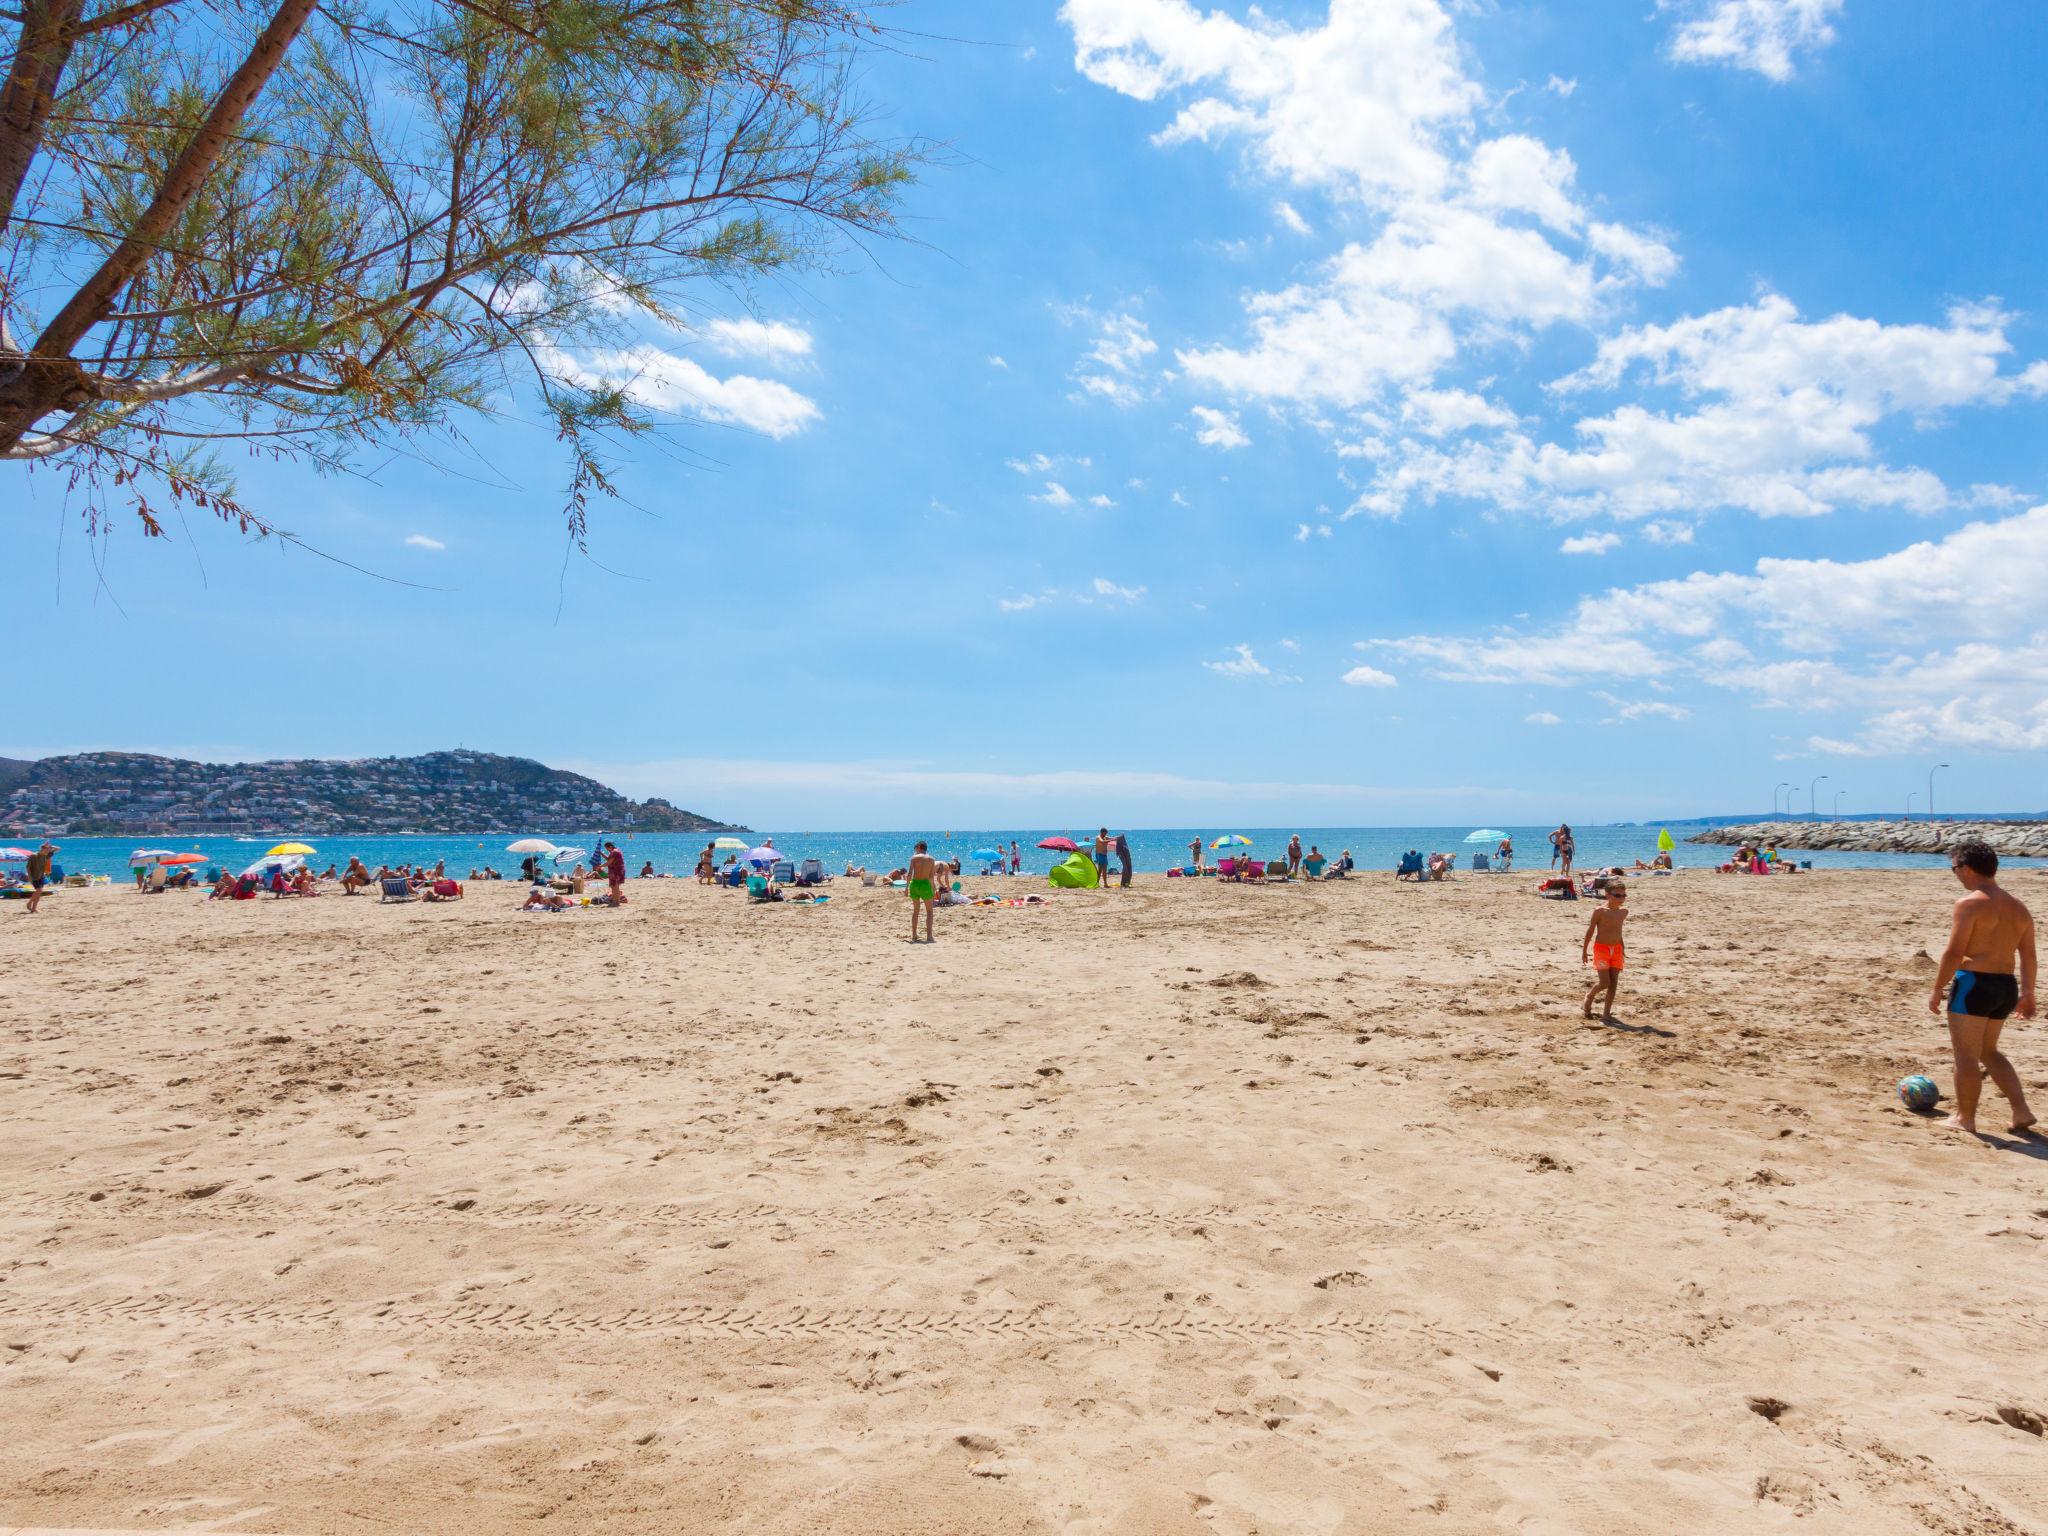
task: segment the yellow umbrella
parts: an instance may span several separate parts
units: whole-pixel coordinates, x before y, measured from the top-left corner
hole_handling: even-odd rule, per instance
[[[290,856],[314,856],[318,851],[311,846],[301,842],[286,842],[278,845],[269,850],[266,857]]]

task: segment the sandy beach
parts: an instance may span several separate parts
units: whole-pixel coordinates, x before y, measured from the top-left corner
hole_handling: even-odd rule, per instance
[[[1897,1105],[1893,1082],[1923,1069],[1950,1087],[1945,1028],[1923,1006],[1956,885],[1934,871],[1636,880],[1618,1028],[1579,1018],[1581,906],[1535,900],[1529,875],[1248,890],[1146,877],[1130,893],[1055,893],[1046,908],[942,911],[937,945],[911,947],[902,896],[838,882],[825,908],[762,907],[678,881],[633,882],[628,910],[521,916],[516,882],[437,908],[346,898],[208,905],[194,896],[62,891],[34,919],[1,909],[0,1524],[266,1532],[1564,1533],[2048,1532],[2048,1141],[1945,1133]],[[2048,1097],[2044,1028],[2015,1023],[2006,1039],[2030,1090]],[[2009,887],[2043,910],[2048,873],[2024,870]]]

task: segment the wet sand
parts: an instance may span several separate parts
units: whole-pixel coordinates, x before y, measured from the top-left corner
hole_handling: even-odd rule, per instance
[[[1131,893],[1055,893],[1046,909],[942,911],[937,945],[911,947],[901,895],[838,884],[825,908],[760,907],[679,882],[633,882],[626,911],[520,916],[518,884],[480,886],[459,906],[381,906],[371,897],[223,904],[116,889],[58,894],[35,919],[1,905],[0,1524],[312,1532],[1717,1532],[2048,1532],[2048,1140],[1961,1137],[1899,1107],[1892,1083],[1922,1069],[1949,1088],[1945,1030],[1923,1007],[1954,883],[1922,871],[1636,880],[1618,1027],[1580,1019],[1582,906],[1535,900],[1526,875],[1247,891],[1145,877]],[[2048,1094],[2044,1027],[2014,1024],[2007,1042],[2036,1099]],[[2022,871],[2011,888],[2043,908],[2048,874]]]

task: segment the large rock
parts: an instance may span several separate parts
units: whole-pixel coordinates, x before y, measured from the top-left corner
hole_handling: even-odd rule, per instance
[[[2048,856],[2048,822],[1852,821],[1769,821],[1712,828],[1688,838],[1690,842],[1735,846],[1744,843],[1784,850],[1936,853],[1965,838],[1980,838],[2002,856]]]

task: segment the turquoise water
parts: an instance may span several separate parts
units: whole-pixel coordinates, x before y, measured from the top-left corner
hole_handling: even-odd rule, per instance
[[[760,833],[795,858],[816,857],[835,875],[849,862],[884,871],[907,862],[913,843],[924,837],[941,857],[958,853],[971,872],[975,849],[1020,842],[1026,871],[1041,875],[1062,856],[1035,849],[1040,838],[1063,834],[1088,847],[1094,826],[1056,828],[910,832],[787,831]],[[459,877],[488,862],[502,872],[516,873],[521,857],[504,851],[513,836],[495,835],[341,836],[306,839],[320,851],[310,862],[317,871],[357,855],[369,866],[445,862]],[[68,871],[129,878],[128,854],[142,845],[198,852],[214,863],[240,871],[289,834],[257,839],[60,838],[58,864]],[[1405,849],[1456,851],[1462,868],[1476,846],[1463,843],[1470,826],[1450,827],[1301,827],[1304,848],[1314,844],[1332,859],[1348,848],[1361,870],[1391,870]],[[614,834],[634,874],[650,860],[659,874],[689,875],[709,834]],[[1575,829],[1579,866],[1647,861],[1655,855],[1655,827],[1584,827]],[[1155,873],[1185,861],[1194,829],[1128,830],[1136,870]],[[1942,867],[1939,856],[1877,853],[1815,852],[1797,855],[1821,868]],[[1511,827],[1520,870],[1548,866],[1547,827]],[[1254,858],[1283,853],[1291,829],[1213,828],[1201,833],[1205,844],[1226,829],[1252,837]],[[1720,862],[1731,850],[1682,841],[1693,828],[1674,826],[1679,866],[1707,866]],[[597,833],[541,833],[560,845],[589,849]]]

